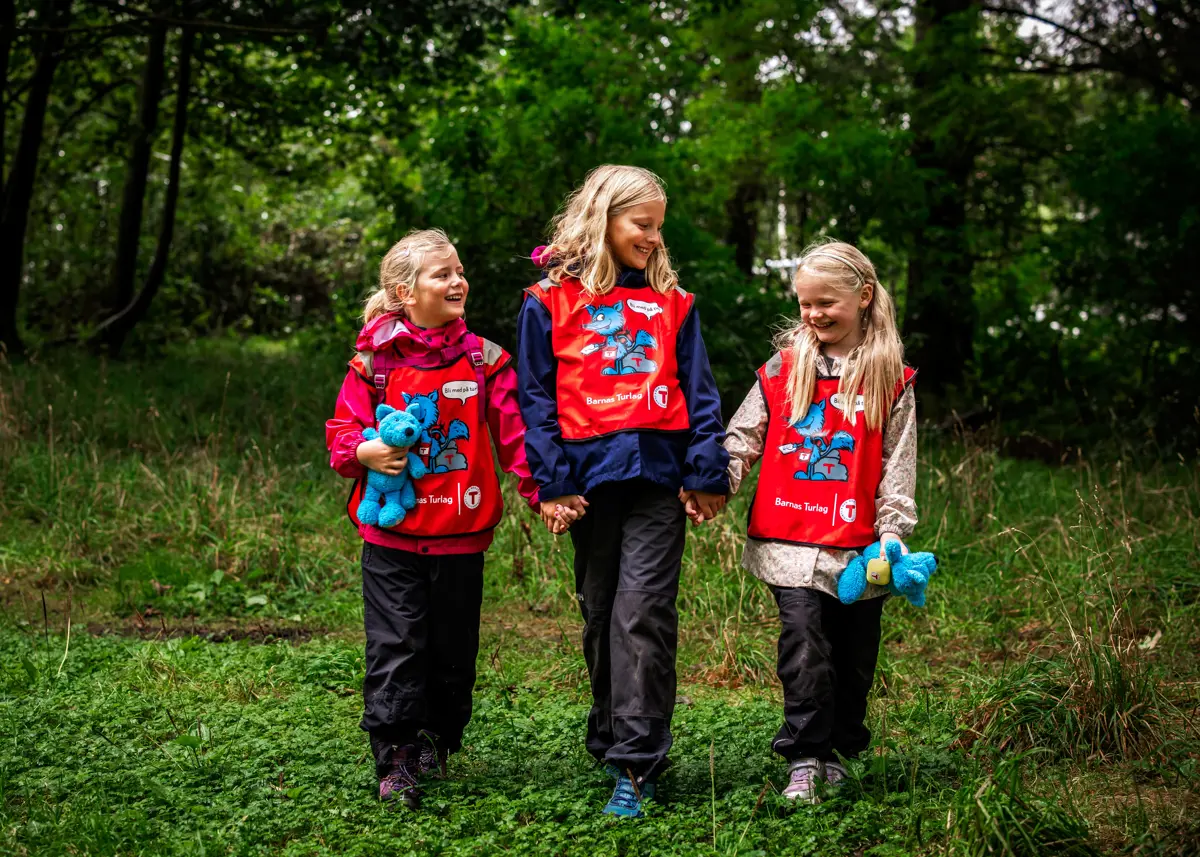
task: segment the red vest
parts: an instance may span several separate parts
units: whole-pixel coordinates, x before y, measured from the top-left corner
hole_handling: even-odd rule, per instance
[[[392,351],[375,354],[372,373],[383,395],[379,401],[402,409],[415,400],[421,403],[422,438],[408,453],[419,455],[431,472],[413,483],[418,504],[390,531],[417,537],[463,536],[489,530],[498,525],[503,509],[500,484],[496,473],[486,417],[486,380],[508,363],[508,355],[500,349],[501,358],[486,366],[478,338],[468,337],[476,347],[463,347],[449,364],[424,366],[422,358],[399,358]],[[357,480],[348,502],[348,513],[357,526],[356,511],[363,495],[365,479]]]
[[[757,372],[768,410],[768,426],[760,473],[750,513],[748,535],[752,538],[842,549],[860,549],[875,541],[875,503],[883,465],[883,430],[869,430],[860,400],[854,426],[847,421],[839,405],[838,377],[818,376],[813,402],[797,425],[791,425],[787,395],[790,355],[778,354]],[[912,381],[916,372],[905,367],[903,380],[896,385],[897,398]]]
[[[556,389],[559,427],[564,440],[582,440],[626,430],[685,431],[689,428],[687,405],[677,377],[676,335],[692,305],[694,297],[677,287],[665,295],[648,288],[617,287],[603,296],[592,298],[575,278],[564,278],[560,285],[546,279],[525,291],[548,308],[552,318],[552,347],[557,363]]]

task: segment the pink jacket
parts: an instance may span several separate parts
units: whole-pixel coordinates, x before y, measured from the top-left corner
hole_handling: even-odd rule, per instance
[[[356,346],[359,353],[351,362],[336,403],[334,417],[327,421],[325,432],[331,467],[343,477],[356,479],[364,475],[365,469],[356,456],[357,447],[364,442],[363,430],[375,425],[374,413],[378,396],[367,365],[372,354],[394,345],[401,354],[408,356],[455,345],[468,333],[465,322],[458,320],[440,328],[425,330],[417,327],[399,314],[388,313],[367,324],[359,334]],[[501,468],[518,477],[518,490],[533,508],[537,505],[537,490],[525,458],[524,437],[525,427],[521,418],[516,392],[517,377],[509,355],[500,347],[484,340],[488,377],[486,387],[488,424]],[[487,550],[493,539],[493,531],[466,536],[444,537],[412,537],[362,524],[360,534],[364,540],[373,544],[424,554],[463,554]]]

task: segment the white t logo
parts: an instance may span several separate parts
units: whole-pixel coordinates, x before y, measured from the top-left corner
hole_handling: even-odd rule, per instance
[[[668,390],[666,385],[659,385],[654,388],[653,395],[652,393],[654,402],[658,407],[663,408],[667,407],[668,395]]]
[[[856,500],[850,499],[843,502],[839,508],[839,514],[843,521],[850,523],[854,522],[856,515]]]
[[[473,510],[477,508],[481,501],[481,491],[479,487],[472,485],[465,490],[463,497],[463,501],[467,508]]]

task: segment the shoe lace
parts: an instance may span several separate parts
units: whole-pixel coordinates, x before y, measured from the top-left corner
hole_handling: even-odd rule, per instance
[[[422,741],[419,757],[419,769],[426,771],[441,770],[442,764],[442,759],[437,747],[437,740],[435,736],[426,730],[422,730],[417,734]]]
[[[803,788],[811,788],[817,771],[815,766],[809,765],[802,765],[793,768],[790,773],[790,784],[796,786]]]
[[[631,778],[623,774],[618,777],[610,803],[629,809],[637,808],[641,798],[639,791]]]
[[[411,766],[411,762],[397,760],[393,761],[391,769],[385,778],[394,786],[405,788],[411,788],[417,786],[418,782],[416,775]]]

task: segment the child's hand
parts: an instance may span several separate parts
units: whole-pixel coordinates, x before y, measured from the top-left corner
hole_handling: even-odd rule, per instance
[[[684,504],[685,514],[694,526],[699,526],[704,522],[704,518],[698,503],[695,498],[694,492],[686,491],[681,488],[678,495],[680,502]]]
[[[907,555],[910,551],[903,543],[899,536],[894,533],[889,532],[881,534],[879,539],[880,545],[880,552],[881,558],[888,558],[887,546],[890,541],[894,541],[898,543],[900,547],[902,555]]]
[[[370,470],[392,476],[400,475],[406,467],[407,450],[402,448],[390,446],[378,438],[365,441],[357,447],[356,454],[357,460]]]
[[[577,520],[585,514],[585,510],[588,503],[582,495],[574,494],[543,501],[540,505],[541,516],[548,530],[555,535],[559,535],[565,532]]]
[[[689,491],[681,489],[678,497],[685,507],[685,512],[694,525],[698,526],[716,517],[726,503],[726,495],[697,491]]]
[[[697,503],[706,521],[714,519],[721,511],[724,507],[726,503],[726,495],[706,492],[702,491],[694,491],[693,498]]]

